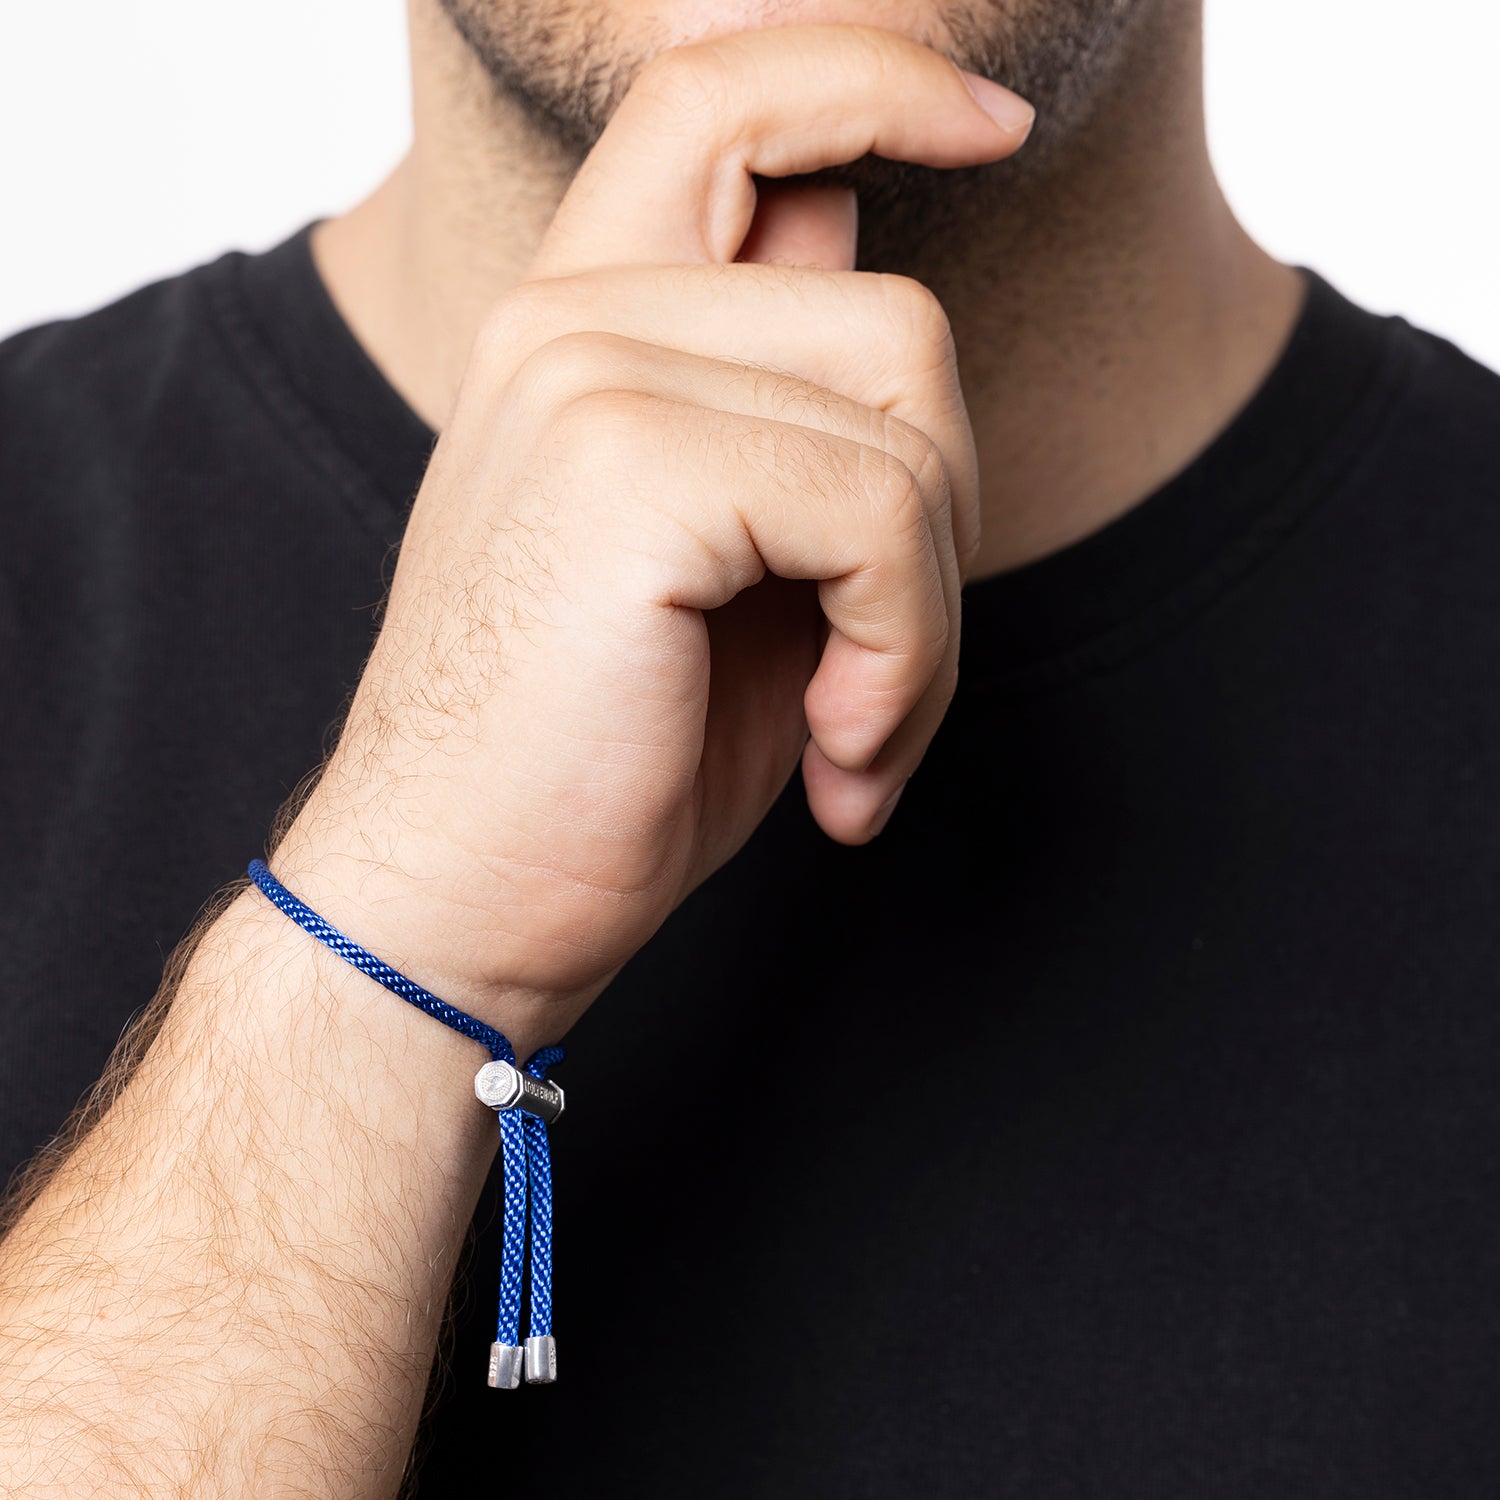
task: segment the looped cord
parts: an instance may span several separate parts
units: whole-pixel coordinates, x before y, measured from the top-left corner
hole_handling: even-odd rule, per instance
[[[527,1257],[529,1202],[530,1284],[530,1334],[534,1337],[552,1334],[552,1177],[546,1122],[516,1107],[497,1110],[504,1174],[504,1221],[496,1336],[497,1344],[519,1347],[523,1280]],[[515,1050],[503,1033],[442,1000],[337,930],[283,886],[258,858],[248,865],[248,877],[276,908],[358,970],[443,1024],[486,1047],[493,1060],[515,1065]],[[566,1055],[561,1046],[541,1048],[524,1066],[524,1072],[539,1080]]]
[[[515,1063],[514,1049],[504,1034],[438,998],[335,929],[285,888],[258,858],[249,864],[247,875],[278,909],[358,970],[449,1027],[485,1046],[494,1060]]]

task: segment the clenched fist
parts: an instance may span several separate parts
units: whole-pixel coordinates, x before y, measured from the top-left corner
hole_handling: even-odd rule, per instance
[[[786,177],[874,154],[941,167],[998,160],[1023,141],[1031,112],[1021,101],[901,36],[855,27],[799,27],[748,33],[664,54],[646,68],[571,185],[526,281],[495,306],[476,342],[455,410],[414,507],[380,632],[330,765],[275,856],[277,874],[337,925],[447,998],[507,1030],[522,1055],[561,1034],[692,887],[733,854],[764,815],[800,759],[812,814],[832,837],[855,844],[876,834],[939,724],[955,686],[962,573],[977,544],[976,461],[945,319],[933,296],[913,281],[853,272],[853,199],[838,189],[808,189],[758,204],[755,178]]]

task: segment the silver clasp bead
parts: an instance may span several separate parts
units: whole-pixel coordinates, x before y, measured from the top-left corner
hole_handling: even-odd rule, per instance
[[[474,1086],[476,1097],[489,1107],[498,1111],[513,1108],[535,1115],[550,1125],[560,1118],[565,1109],[565,1096],[561,1087],[553,1082],[536,1079],[507,1062],[494,1060],[482,1066],[476,1074]]]

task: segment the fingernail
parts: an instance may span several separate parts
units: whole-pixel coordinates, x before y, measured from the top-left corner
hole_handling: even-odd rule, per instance
[[[878,836],[884,829],[902,796],[906,783],[902,783],[890,797],[881,806],[877,811],[872,820],[870,832],[871,839]]]
[[[1032,105],[1008,89],[986,78],[961,70],[961,75],[970,92],[983,111],[1006,133],[1023,138],[1028,134],[1035,119],[1035,111]]]

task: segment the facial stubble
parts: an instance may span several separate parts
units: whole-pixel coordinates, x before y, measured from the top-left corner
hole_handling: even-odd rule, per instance
[[[1018,200],[1064,168],[1105,100],[1118,87],[1134,35],[1165,0],[985,0],[935,7],[934,24],[920,39],[936,46],[960,66],[1009,86],[1036,106],[1038,122],[1018,156],[993,166],[946,171],[870,158],[816,174],[819,180],[851,185],[860,194],[860,265],[932,278],[935,251],[945,257],[1001,219],[1007,200]],[[441,0],[442,9],[482,65],[494,88],[522,110],[542,135],[581,154],[597,140],[632,82],[651,57],[676,41],[658,23],[627,19],[607,0]],[[768,0],[765,19],[775,21],[777,6]]]

